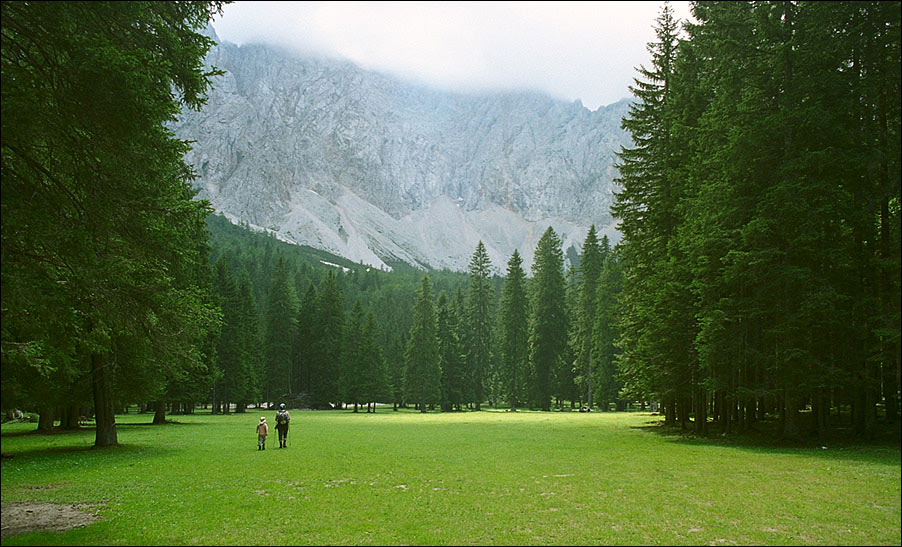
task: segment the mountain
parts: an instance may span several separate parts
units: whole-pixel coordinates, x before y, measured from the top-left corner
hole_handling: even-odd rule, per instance
[[[590,225],[618,240],[609,209],[613,199],[614,153],[630,141],[619,125],[630,104],[625,100],[592,112],[578,102],[568,103],[530,92],[468,94],[439,91],[357,67],[349,62],[296,54],[269,46],[222,43],[210,50],[207,62],[227,72],[216,78],[206,106],[199,112],[185,111],[171,128],[179,138],[195,141],[186,160],[197,169],[199,195],[230,220],[275,233],[280,239],[306,245],[383,269],[398,261],[421,267],[465,270],[478,241],[483,240],[496,271],[502,271],[515,247],[530,266],[538,239],[550,224],[562,239],[565,248],[580,248]]]

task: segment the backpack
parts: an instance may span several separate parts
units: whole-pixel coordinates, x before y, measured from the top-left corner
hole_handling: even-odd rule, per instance
[[[285,411],[280,410],[277,414],[277,423],[280,424],[288,424],[290,420],[290,415]]]

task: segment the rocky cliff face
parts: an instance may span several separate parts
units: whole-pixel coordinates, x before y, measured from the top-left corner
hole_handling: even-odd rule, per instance
[[[423,267],[465,269],[478,241],[482,240],[496,269],[502,272],[515,247],[529,267],[539,238],[550,224],[561,237],[565,248],[580,247],[590,225],[617,240],[609,210],[613,198],[614,154],[629,139],[619,126],[628,104],[624,101],[592,112],[577,102],[569,104],[531,93],[457,94],[432,90],[358,68],[346,62],[299,56],[266,46],[222,44],[212,49],[207,62],[228,72],[217,79],[202,112],[185,112],[173,128],[178,137],[196,141],[187,159],[198,171],[199,195],[231,219],[275,232],[282,239],[312,246],[380,268],[395,259]]]

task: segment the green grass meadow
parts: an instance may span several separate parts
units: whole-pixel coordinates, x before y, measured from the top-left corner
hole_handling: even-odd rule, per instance
[[[94,430],[39,435],[33,423],[3,424],[2,433],[2,473],[2,502],[94,503],[103,520],[65,532],[29,532],[4,538],[3,545],[108,545],[439,544],[844,545],[900,545],[900,446],[753,446],[725,440],[698,439],[663,432],[659,416],[643,413],[504,412],[420,413],[380,409],[375,415],[342,411],[294,411],[288,449],[279,449],[272,429],[266,452],[256,450],[255,428],[261,411],[215,417],[207,413],[171,417],[176,423],[153,427],[150,414],[117,415],[120,447],[93,450]],[[266,411],[267,422],[273,423],[274,411]]]

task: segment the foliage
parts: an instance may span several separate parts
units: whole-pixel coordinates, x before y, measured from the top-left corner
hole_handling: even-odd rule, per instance
[[[440,403],[441,396],[440,383],[441,376],[437,327],[437,319],[431,284],[428,275],[424,275],[420,289],[417,293],[417,299],[413,314],[413,323],[408,341],[406,365],[404,380],[407,397],[418,405],[419,411],[425,413],[428,405]]]
[[[204,70],[203,60],[213,41],[199,32],[220,9],[221,2],[166,3],[148,2],[10,2],[2,4],[2,350],[5,405],[37,403],[28,387],[35,376],[57,382],[56,389],[64,392],[70,379],[90,375],[97,415],[97,445],[117,444],[111,388],[122,375],[147,380],[145,393],[162,389],[164,380],[178,381],[186,370],[202,371],[206,358],[198,348],[208,332],[216,328],[216,314],[201,274],[206,260],[204,219],[210,210],[206,202],[193,200],[189,182],[193,174],[182,158],[189,145],[174,138],[165,126],[185,107],[199,109],[215,71]]]
[[[559,368],[567,342],[568,326],[565,302],[565,284],[561,246],[561,242],[555,231],[549,226],[538,243],[535,255],[531,288],[528,389],[528,394],[531,407],[543,410],[550,410],[555,379],[554,372]]]
[[[724,432],[747,429],[770,413],[780,415],[782,436],[797,437],[804,429],[825,437],[831,427],[831,409],[851,405],[855,435],[871,437],[879,407],[887,423],[899,420],[899,301],[900,105],[900,4],[896,2],[831,3],[807,2],[719,2],[693,4],[696,23],[685,25],[687,37],[680,39],[668,5],[657,22],[651,70],[641,69],[634,91],[638,101],[622,125],[633,133],[635,146],[620,153],[621,192],[614,210],[625,236],[618,249],[624,269],[619,304],[619,367],[626,395],[661,398],[669,423],[695,421],[696,432],[705,430],[709,412]]]

